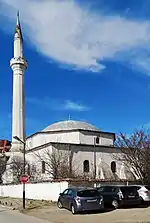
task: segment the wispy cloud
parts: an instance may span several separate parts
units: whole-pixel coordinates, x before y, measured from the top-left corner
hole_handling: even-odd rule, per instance
[[[90,108],[84,105],[73,102],[69,100],[67,100],[66,102],[65,100],[64,107],[65,110],[69,110],[80,111],[78,112],[82,111],[86,111],[91,109]]]
[[[46,97],[42,99],[34,98],[29,98],[27,99],[27,103],[29,103],[34,106],[36,106],[40,108],[43,108],[49,110],[64,110],[80,112],[87,111],[91,109],[90,107],[80,103],[74,101],[68,100],[59,100],[53,99]]]
[[[148,58],[148,55],[150,51],[149,41],[150,37],[150,23],[147,21],[135,21],[123,18],[117,15],[115,16],[105,16],[102,14],[94,12],[76,3],[76,1],[64,0],[43,0],[39,1],[23,0],[0,0],[1,6],[1,15],[8,16],[11,20],[15,18],[17,9],[19,8],[21,13],[21,19],[24,24],[25,32],[29,38],[31,43],[35,46],[37,50],[50,59],[52,59],[62,64],[71,65],[77,69],[81,69],[90,70],[96,72],[105,68],[103,61],[106,59],[115,60],[123,59],[136,66],[146,66],[140,62],[142,61],[135,58],[139,55],[139,51],[143,50],[147,52],[145,56]],[[138,54],[131,54],[135,49]],[[2,18],[6,20],[6,17]],[[147,70],[150,70],[149,66]]]

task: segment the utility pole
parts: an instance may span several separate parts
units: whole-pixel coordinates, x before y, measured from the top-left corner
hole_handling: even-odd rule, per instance
[[[96,156],[96,144],[99,144],[99,137],[94,137],[94,152],[93,150],[94,154],[94,178],[96,181],[96,175],[97,169],[96,165],[97,167]]]

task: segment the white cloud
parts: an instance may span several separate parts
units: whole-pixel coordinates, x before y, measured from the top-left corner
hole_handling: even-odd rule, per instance
[[[73,65],[76,69],[84,69],[96,72],[106,67],[102,63],[104,59],[124,59],[132,63],[137,55],[131,56],[130,51],[139,50],[137,49],[147,50],[149,44],[150,34],[150,24],[146,21],[132,21],[116,16],[104,16],[100,14],[97,14],[82,7],[82,9],[75,1],[67,0],[33,0],[35,1],[27,0],[0,0],[1,6],[1,14],[6,15],[11,19],[15,19],[17,9],[20,9],[22,23],[24,24],[25,32],[29,39],[39,52],[51,59],[63,64]],[[129,56],[125,58],[122,53],[120,57],[120,52]]]
[[[90,110],[90,107],[87,106],[80,103],[74,102],[70,100],[63,100],[65,101],[59,100],[55,100],[47,97],[42,99],[34,98],[27,98],[27,103],[29,103],[33,105],[34,106],[36,106],[43,109],[44,107],[44,109],[53,110],[62,110],[75,111],[79,112],[86,111]]]
[[[64,105],[64,109],[67,110],[81,111],[85,111],[90,110],[90,108],[84,105],[73,102],[69,100],[65,101]]]

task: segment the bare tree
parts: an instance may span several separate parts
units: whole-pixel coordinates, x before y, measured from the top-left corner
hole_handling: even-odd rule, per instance
[[[11,162],[9,164],[9,169],[12,171],[14,179],[14,182],[19,183],[20,181],[20,177],[23,175],[24,171],[24,165],[23,158],[22,158],[19,156],[14,156],[11,160]],[[25,171],[26,173],[29,177],[30,181],[34,181],[36,178],[36,168],[34,164],[30,164],[26,159],[25,164]]]
[[[40,162],[44,162],[45,166],[45,172],[51,176],[54,179],[70,178],[74,178],[77,177],[77,169],[74,168],[72,164],[72,154],[67,151],[55,149],[54,148],[52,152],[48,149],[45,150],[41,152],[36,152],[35,155],[38,159]]]
[[[141,181],[144,184],[150,184],[150,135],[149,130],[142,129],[136,131],[130,136],[126,136],[126,135],[122,133],[117,137],[116,144],[117,147],[120,147],[122,153],[120,157],[120,161],[122,161],[129,167],[127,168],[132,168],[132,169],[136,175]]]
[[[8,152],[9,152],[11,146],[11,142],[7,140],[0,140],[0,184],[2,184],[2,176],[6,169],[7,161],[9,160],[9,156],[8,158],[5,153]]]
[[[2,184],[3,183],[2,178],[2,176],[6,169],[7,162],[9,158],[5,156],[0,156],[0,184]]]

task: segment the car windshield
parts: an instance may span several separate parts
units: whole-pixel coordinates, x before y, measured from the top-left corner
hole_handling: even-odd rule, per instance
[[[145,186],[146,189],[150,191],[150,186]]]
[[[83,191],[78,191],[77,194],[77,196],[82,197],[95,197],[99,196],[99,194],[97,190],[81,190]]]

